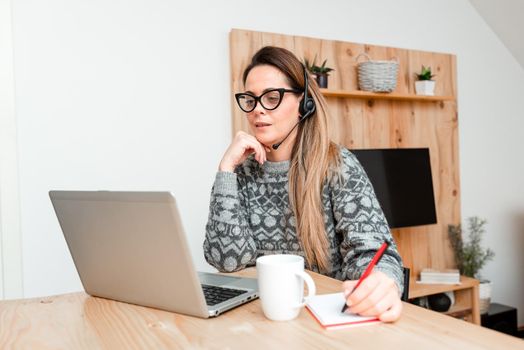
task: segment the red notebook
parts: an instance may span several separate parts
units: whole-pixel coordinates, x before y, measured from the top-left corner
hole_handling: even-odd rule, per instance
[[[343,293],[333,293],[331,294],[317,295],[309,298],[306,305],[307,309],[323,328],[327,330],[331,330],[355,326],[372,324],[381,322],[377,317],[366,317],[352,314],[347,311],[342,314],[341,309],[345,302]]]

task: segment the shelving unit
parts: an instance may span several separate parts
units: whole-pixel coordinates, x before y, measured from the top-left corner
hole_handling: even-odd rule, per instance
[[[353,91],[345,90],[321,89],[320,90],[325,97],[346,98],[369,99],[383,99],[387,100],[408,101],[438,102],[443,101],[455,101],[455,96],[428,96],[408,94],[392,93],[379,93],[364,91],[357,90]]]
[[[411,281],[409,289],[409,299],[411,299],[450,291],[454,291],[455,295],[455,303],[445,314],[453,317],[460,318],[475,324],[480,325],[479,297],[478,292],[479,281],[475,279],[463,276],[461,275],[460,284],[456,285],[440,284],[421,284]]]

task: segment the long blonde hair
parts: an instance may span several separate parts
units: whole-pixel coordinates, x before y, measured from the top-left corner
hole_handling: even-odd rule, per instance
[[[292,151],[288,176],[289,180],[289,194],[290,204],[296,219],[297,236],[304,252],[306,262],[309,267],[316,266],[322,271],[326,272],[330,270],[329,244],[324,221],[324,212],[322,202],[322,193],[323,187],[331,171],[339,168],[339,154],[338,147],[329,138],[327,105],[316,83],[308,74],[308,96],[312,97],[316,104],[316,112],[300,123],[296,139]],[[250,64],[245,70],[243,76],[244,85],[251,69],[260,65],[270,65],[280,70],[286,77],[291,87],[298,90],[303,91],[305,85],[304,66],[293,53],[283,48],[267,46],[259,50],[253,57]]]

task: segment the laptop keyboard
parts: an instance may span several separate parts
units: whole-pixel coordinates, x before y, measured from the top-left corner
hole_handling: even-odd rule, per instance
[[[202,286],[206,301],[207,305],[212,306],[242,294],[247,293],[247,291],[243,290],[227,288],[215,286],[206,285],[202,284]]]

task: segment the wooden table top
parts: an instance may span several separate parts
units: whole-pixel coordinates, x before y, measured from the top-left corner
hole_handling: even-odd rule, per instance
[[[336,349],[340,348],[369,349],[524,349],[524,341],[519,339],[405,303],[401,320],[391,324],[378,324],[328,331],[322,329],[305,309],[296,320],[284,322],[269,321],[263,316],[259,299],[234,309],[214,319],[203,319],[89,296],[82,292],[47,297],[7,301],[0,301],[0,349],[208,349]],[[316,283],[318,294],[340,291],[342,282],[310,272]],[[246,276],[256,276],[256,270],[248,269],[236,274]]]

